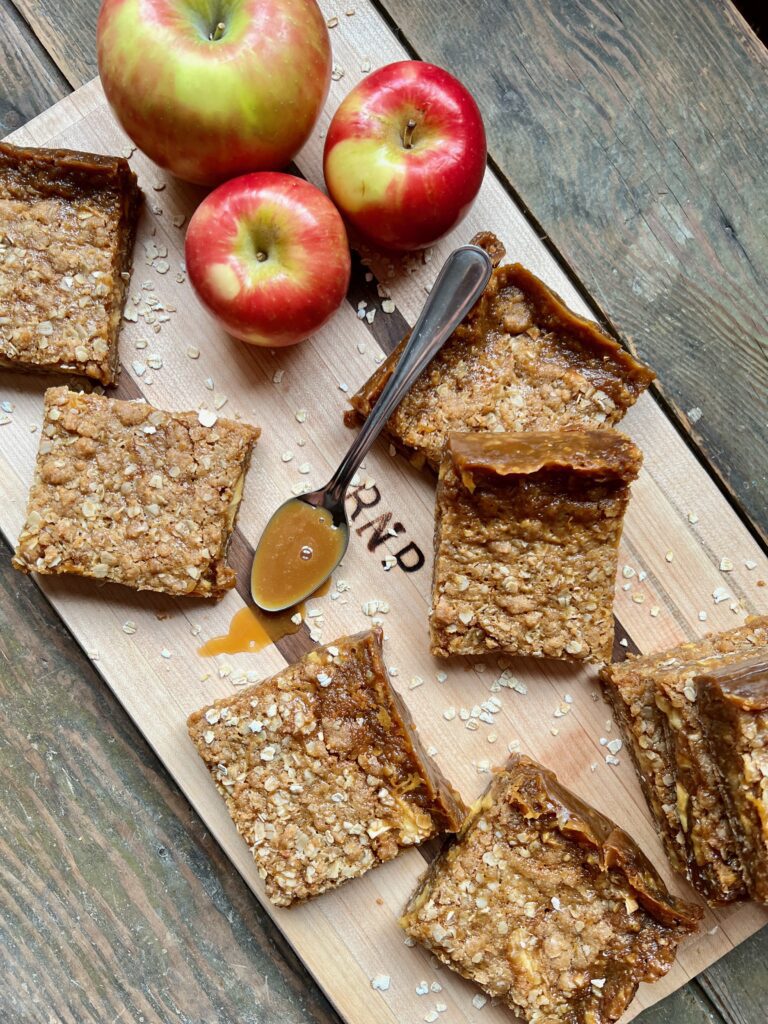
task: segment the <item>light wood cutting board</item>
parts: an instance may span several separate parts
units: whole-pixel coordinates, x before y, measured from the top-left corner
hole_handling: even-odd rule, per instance
[[[576,312],[594,315],[491,171],[469,218],[424,261],[374,262],[375,280],[365,281],[365,268],[357,266],[349,301],[327,327],[307,343],[281,353],[254,349],[228,338],[209,320],[183,278],[183,217],[188,218],[204,191],[173,181],[137,152],[130,157],[147,197],[136,250],[128,309],[144,311],[150,295],[168,309],[123,325],[120,397],[140,397],[169,410],[208,407],[227,399],[219,415],[239,416],[263,427],[247,482],[232,558],[242,585],[217,604],[165,598],[63,577],[40,580],[41,587],[262,903],[265,896],[255,866],[185,733],[188,712],[283,666],[313,645],[307,629],[258,654],[203,659],[195,652],[201,640],[226,632],[230,619],[245,602],[249,553],[271,511],[300,483],[323,484],[351,439],[341,420],[346,401],[418,315],[428,287],[449,250],[481,229],[492,229],[505,241],[510,259],[519,260],[554,287]],[[451,665],[444,682],[436,675],[447,667],[429,656],[427,636],[434,484],[429,475],[414,470],[381,443],[368,458],[357,499],[352,544],[337,578],[349,587],[310,604],[320,614],[310,620],[325,642],[371,625],[361,606],[374,599],[385,601],[386,657],[427,746],[468,802],[488,783],[488,766],[504,761],[510,742],[553,768],[564,782],[631,833],[676,890],[686,889],[669,871],[626,751],[610,766],[599,738],[616,738],[608,709],[599,698],[594,670],[526,660],[514,667],[528,693],[504,689],[495,723],[468,730],[460,712],[487,701],[498,672],[496,663]],[[622,546],[616,606],[620,635],[643,652],[740,624],[748,612],[768,612],[768,561],[653,397],[645,395],[622,424],[646,453],[644,469],[634,488]],[[424,856],[415,849],[337,891],[291,911],[268,910],[343,1017],[354,1024],[421,1021],[441,1002],[448,1008],[439,1019],[458,1024],[509,1020],[502,1007],[473,1007],[474,988],[435,964],[423,950],[405,947],[396,918],[425,866]],[[339,18],[331,33],[337,72],[322,121],[296,162],[302,174],[320,186],[323,136],[331,115],[346,92],[370,69],[408,56],[371,5],[358,0],[352,17],[347,3],[320,2],[325,15]],[[0,372],[0,400],[13,403],[10,421],[0,427],[0,530],[14,544],[23,520],[39,436],[43,381]],[[130,153],[131,147],[107,108],[99,83],[94,80],[9,137],[19,144],[61,146],[107,153]],[[684,983],[768,921],[767,911],[748,905],[707,915],[701,934],[684,945],[677,964],[664,981],[641,988],[629,1017]],[[409,546],[403,561],[425,563],[415,572],[384,568],[383,560]],[[387,288],[397,308],[385,314],[375,279]],[[420,998],[414,990],[422,979],[443,987]],[[387,991],[372,990],[371,980],[382,973],[392,978]],[[360,301],[376,312],[372,323],[357,316]],[[554,717],[566,694],[572,698],[569,715]],[[712,592],[723,587],[730,597],[715,604]],[[632,274],[631,266],[617,264],[615,274]]]

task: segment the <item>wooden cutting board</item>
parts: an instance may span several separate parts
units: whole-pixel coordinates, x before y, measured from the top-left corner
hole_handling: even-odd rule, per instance
[[[226,337],[200,307],[183,275],[183,225],[204,192],[165,176],[138,152],[130,157],[149,202],[142,217],[127,310],[142,314],[122,326],[120,395],[182,410],[222,403],[220,415],[239,416],[264,428],[249,473],[232,556],[241,584],[218,604],[164,598],[65,577],[40,580],[42,589],[261,901],[264,893],[252,860],[185,733],[187,713],[285,665],[312,646],[308,629],[257,654],[204,659],[196,652],[201,640],[226,632],[231,618],[246,602],[249,553],[271,511],[301,483],[323,484],[351,439],[341,420],[348,394],[362,383],[418,314],[428,287],[449,250],[487,227],[504,239],[510,259],[519,260],[553,286],[574,310],[593,314],[503,187],[490,171],[469,218],[425,260],[373,261],[374,280],[357,266],[348,302],[326,328],[302,346],[278,353],[251,348]],[[312,602],[312,624],[325,642],[371,624],[362,607],[372,600],[385,601],[386,658],[427,745],[468,802],[488,783],[488,766],[504,761],[510,742],[558,771],[560,779],[631,833],[678,892],[686,889],[669,871],[627,753],[620,750],[617,765],[607,764],[601,739],[617,737],[607,708],[598,697],[595,669],[522,660],[514,668],[527,693],[503,688],[496,722],[468,729],[461,713],[484,703],[499,673],[495,662],[449,665],[447,680],[437,681],[446,665],[429,657],[426,630],[433,520],[433,481],[379,444],[360,475],[363,488],[350,500],[354,538],[332,595]],[[645,451],[645,466],[634,490],[622,544],[616,606],[620,629],[630,648],[648,651],[741,623],[748,612],[768,612],[768,561],[653,397],[645,395],[622,424]],[[424,854],[414,849],[340,890],[291,911],[268,910],[343,1017],[355,1024],[421,1021],[442,1002],[445,1022],[501,1022],[510,1018],[504,1008],[471,1004],[477,990],[404,943],[396,918],[425,866]],[[371,4],[320,2],[326,16],[339,18],[331,32],[336,70],[326,111],[296,164],[308,179],[320,185],[324,129],[341,98],[369,69],[407,56]],[[39,438],[44,381],[0,372],[0,400],[14,407],[0,428],[0,529],[13,544],[21,526]],[[9,137],[18,143],[128,154],[131,150],[94,80]],[[767,911],[746,905],[706,916],[702,933],[683,947],[676,967],[656,986],[643,986],[632,1008],[635,1013],[681,985],[768,921]],[[414,990],[423,979],[443,987],[419,998]],[[377,279],[391,296],[395,311],[385,313]],[[415,572],[383,565],[386,556],[397,556]],[[377,974],[391,977],[386,992],[371,989]],[[149,296],[165,307],[147,318]],[[357,314],[361,301],[373,316],[372,324]],[[569,695],[569,714],[554,715]],[[632,274],[631,266],[617,264],[615,274]],[[714,602],[719,587],[729,598]]]

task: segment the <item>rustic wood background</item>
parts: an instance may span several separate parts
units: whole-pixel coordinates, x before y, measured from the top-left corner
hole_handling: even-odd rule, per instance
[[[491,153],[551,242],[578,273],[580,284],[606,317],[662,374],[668,399],[682,417],[703,458],[716,469],[757,531],[766,531],[767,453],[748,440],[765,434],[768,369],[761,298],[766,292],[766,59],[760,44],[730,5],[715,0],[533,3],[387,0],[386,9],[415,53],[453,69],[472,87],[486,113]],[[154,1021],[154,984],[171,993],[175,1018],[182,1021],[329,1021],[338,1019],[32,583],[14,573],[0,551],[0,680],[2,821],[0,825],[0,946],[5,982],[0,988],[0,1014],[9,1021]],[[93,28],[99,0],[0,0],[0,128],[8,132],[95,75]],[[764,931],[642,1019],[759,1024],[768,1002],[767,937]]]

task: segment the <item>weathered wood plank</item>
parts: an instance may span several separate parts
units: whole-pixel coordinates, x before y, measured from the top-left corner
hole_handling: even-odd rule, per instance
[[[13,4],[29,25],[71,87],[76,88],[97,74],[95,40],[97,16],[101,4],[99,0],[68,0],[67,4],[56,0],[2,0],[7,4]]]
[[[32,581],[11,570],[8,546],[0,544],[0,833],[0,1020],[48,1024],[103,1024],[112,1020],[239,1021],[255,1024],[300,1021],[333,1024],[338,1017],[93,668]]]
[[[764,301],[768,285],[768,59],[764,47],[725,0],[610,0],[562,0],[558,3],[438,0],[416,5],[407,0],[383,0],[383,5],[417,53],[456,72],[474,92],[485,114],[491,155],[609,321],[660,373],[662,392],[764,536],[768,530],[768,449],[752,442],[765,434],[768,411],[768,345]]]
[[[713,965],[699,977],[698,982],[715,1008],[729,1024],[754,1024],[765,1019],[768,1000],[768,928],[747,940],[721,961]]]
[[[0,5],[0,66],[2,73],[0,80],[0,136],[9,133],[47,107],[69,93],[70,89],[65,79],[23,19],[8,0],[1,0]]]

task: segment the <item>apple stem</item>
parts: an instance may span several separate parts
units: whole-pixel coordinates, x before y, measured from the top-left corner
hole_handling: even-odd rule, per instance
[[[266,252],[260,250],[256,254],[256,258],[258,262],[262,262],[266,261],[268,257]]]
[[[226,28],[225,22],[219,22],[209,36],[210,41],[219,41],[221,38]]]
[[[410,118],[407,123],[403,133],[403,142],[404,148],[408,149],[412,148],[413,142],[413,133],[416,127],[416,120]]]

